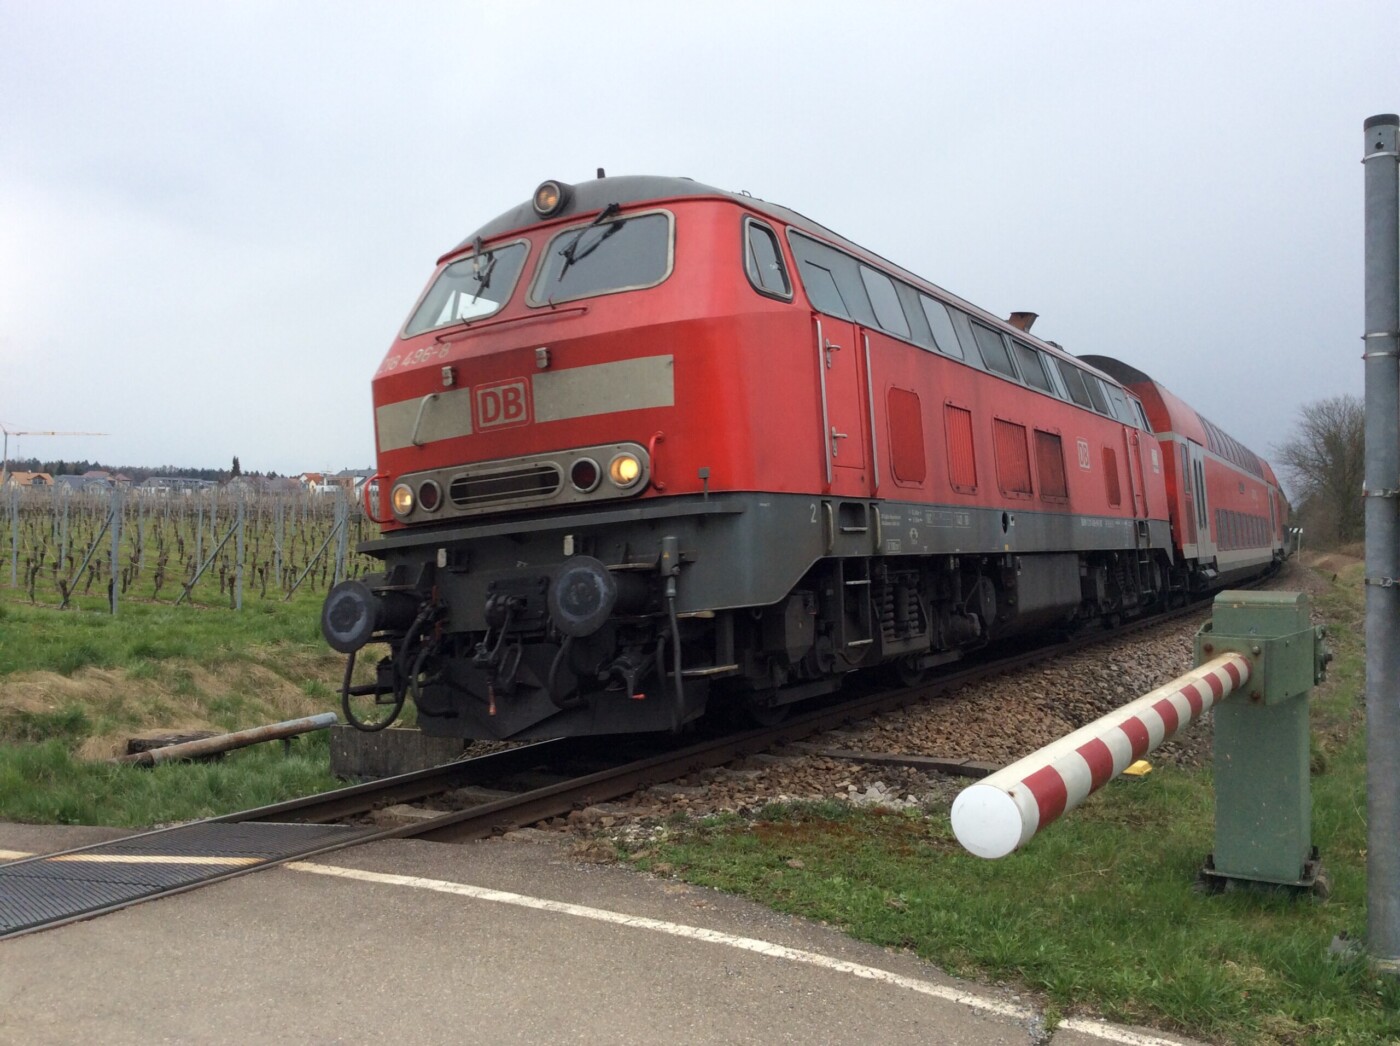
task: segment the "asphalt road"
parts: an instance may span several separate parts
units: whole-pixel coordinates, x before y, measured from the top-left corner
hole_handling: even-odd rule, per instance
[[[557,836],[519,833],[505,840],[457,846],[411,841],[379,842],[250,875],[87,921],[0,943],[0,1042],[9,1043],[658,1043],[932,1043],[1088,1046],[1112,1042],[1148,1046],[1186,1041],[1081,1019],[1046,1035],[1033,999],[950,978],[914,957],[854,941],[828,927],[793,919],[717,893],[611,866],[579,863]],[[120,835],[103,829],[64,829],[0,824],[0,855],[52,851]]]

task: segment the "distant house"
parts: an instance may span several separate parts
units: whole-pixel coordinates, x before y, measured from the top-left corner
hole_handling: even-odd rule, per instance
[[[97,472],[80,475],[59,475],[53,477],[55,489],[68,493],[89,492],[106,492],[111,490],[113,486],[106,473]]]
[[[277,477],[275,478],[265,478],[262,482],[263,493],[282,496],[302,494],[307,490],[300,479],[289,477]]]
[[[82,478],[86,480],[101,480],[110,487],[116,487],[124,489],[129,488],[133,482],[131,478],[121,473],[114,474],[104,470],[90,470],[82,474]]]
[[[333,483],[345,490],[347,494],[358,494],[363,487],[364,483],[374,475],[373,470],[360,470],[344,469],[337,473],[332,478]]]
[[[5,474],[5,484],[21,487],[39,489],[47,489],[53,487],[53,478],[50,474],[41,472],[27,472],[16,471]]]
[[[200,491],[216,486],[215,481],[179,476],[152,476],[136,487],[136,494],[143,496],[190,496]]]

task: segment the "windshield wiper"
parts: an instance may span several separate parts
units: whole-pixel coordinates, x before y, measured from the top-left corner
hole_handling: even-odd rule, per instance
[[[473,278],[479,283],[469,304],[474,305],[483,291],[489,287],[491,277],[498,260],[494,251],[486,256],[490,259],[483,270],[480,263],[483,246],[482,239],[478,236],[475,242],[475,252],[473,256]]]
[[[565,260],[556,279],[560,281],[571,266],[591,254],[610,236],[619,230],[625,222],[620,221],[612,223],[606,231],[583,251],[578,254],[578,247],[587,233],[618,213],[620,209],[619,203],[610,203],[604,209],[591,223],[580,230],[558,253]]]

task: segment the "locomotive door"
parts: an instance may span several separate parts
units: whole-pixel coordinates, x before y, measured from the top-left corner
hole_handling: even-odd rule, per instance
[[[862,496],[868,493],[866,478],[866,427],[862,411],[862,375],[864,371],[864,345],[855,323],[819,314],[815,318],[815,345],[821,397],[821,414],[826,484],[832,493]]]
[[[1137,429],[1124,426],[1125,454],[1127,471],[1134,516],[1139,519],[1146,519],[1148,515],[1145,474],[1143,466],[1141,442]]]
[[[1180,537],[1183,555],[1188,558],[1195,558],[1197,554],[1196,550],[1198,527],[1198,519],[1195,493],[1194,472],[1186,442],[1181,442],[1179,448],[1178,482],[1182,506],[1180,522]]]

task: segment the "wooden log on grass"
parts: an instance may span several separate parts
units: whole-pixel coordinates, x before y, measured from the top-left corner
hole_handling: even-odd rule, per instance
[[[271,740],[285,739],[304,733],[328,728],[339,722],[336,713],[330,712],[312,716],[186,742],[116,757],[111,762],[149,766],[167,762],[183,760],[244,747]]]

